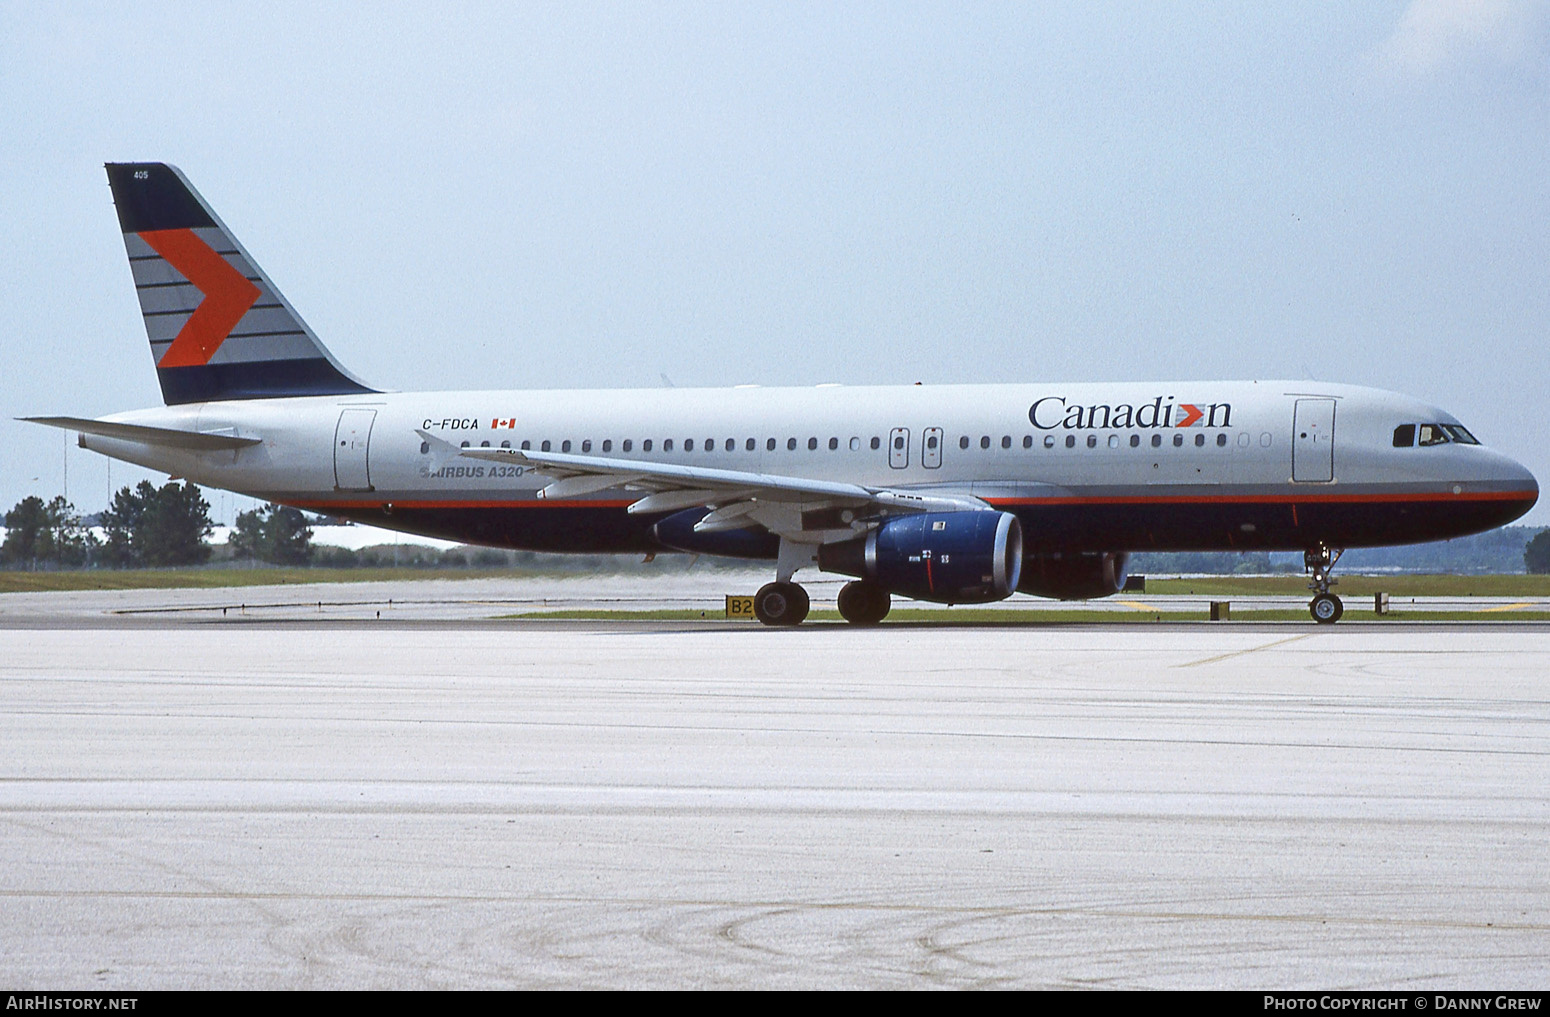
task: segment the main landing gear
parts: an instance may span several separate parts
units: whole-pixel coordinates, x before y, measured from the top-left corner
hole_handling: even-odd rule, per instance
[[[1330,592],[1330,588],[1336,581],[1330,578],[1331,571],[1343,553],[1343,549],[1333,549],[1321,544],[1316,548],[1305,551],[1305,570],[1313,577],[1307,588],[1316,592],[1309,605],[1311,617],[1320,624],[1333,624],[1343,616],[1343,604],[1339,597]]]
[[[754,612],[759,621],[769,626],[797,626],[805,619],[809,611],[810,602],[806,591],[798,584],[788,581],[778,581],[764,585],[754,596]]]
[[[837,606],[840,613],[849,623],[860,625],[872,625],[881,622],[889,613],[891,606],[891,596],[886,589],[875,583],[864,581],[853,581],[842,587],[837,599]]]
[[[759,621],[768,626],[797,626],[808,616],[810,604],[809,597],[803,587],[790,580],[798,568],[817,564],[816,545],[804,545],[782,538],[779,547],[775,581],[760,588],[754,598],[754,612]],[[838,610],[847,622],[859,625],[872,625],[880,622],[888,615],[891,605],[891,596],[887,589],[874,582],[862,580],[846,583],[838,595]]]
[[[801,623],[809,614],[810,602],[805,589],[796,583],[776,581],[765,585],[754,596],[754,612],[759,621],[770,626],[795,626]],[[891,609],[891,596],[887,590],[877,584],[864,581],[846,583],[839,593],[837,606],[841,615],[850,623],[860,625],[873,625],[882,621]]]

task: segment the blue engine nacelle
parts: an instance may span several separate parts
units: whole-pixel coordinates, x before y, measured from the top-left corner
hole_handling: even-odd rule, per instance
[[[1020,592],[1053,599],[1068,600],[1091,599],[1105,597],[1121,591],[1125,585],[1130,554],[1123,552],[1032,555],[1026,559],[1018,588]]]
[[[773,559],[777,557],[779,538],[761,527],[750,524],[749,528],[701,533],[694,532],[694,526],[710,513],[708,508],[696,507],[664,518],[652,527],[652,536],[665,547],[693,554],[759,559]]]
[[[1016,516],[988,510],[905,515],[888,519],[864,538],[820,547],[819,566],[823,570],[875,581],[891,592],[919,600],[947,603],[983,603],[1004,599],[1018,588],[1022,559],[1022,533]]]

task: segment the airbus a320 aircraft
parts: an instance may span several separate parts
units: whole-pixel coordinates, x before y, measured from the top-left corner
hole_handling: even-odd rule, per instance
[[[80,432],[81,447],[198,483],[395,530],[478,544],[550,552],[684,552],[774,561],[774,580],[756,593],[755,614],[767,625],[798,625],[808,613],[808,596],[792,577],[808,567],[855,578],[839,592],[839,611],[854,624],[882,621],[894,595],[950,604],[993,602],[1018,592],[1063,599],[1099,598],[1122,590],[1130,552],[1302,550],[1311,579],[1313,619],[1334,623],[1343,612],[1329,573],[1344,548],[1429,541],[1482,531],[1517,519],[1538,500],[1536,479],[1516,461],[1483,446],[1452,414],[1413,399],[1379,390],[1310,382],[1209,382],[551,391],[379,392],[337,362],[179,171],[162,163],[127,163],[106,167],[166,406],[96,418],[27,418]]]

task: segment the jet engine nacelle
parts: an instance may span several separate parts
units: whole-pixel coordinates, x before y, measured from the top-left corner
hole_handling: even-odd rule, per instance
[[[694,527],[711,511],[703,506],[676,513],[661,520],[652,527],[652,535],[656,541],[668,548],[694,554],[756,559],[776,559],[780,539],[766,530],[750,524],[749,528],[704,532],[695,532]]]
[[[820,547],[819,566],[823,570],[875,581],[891,592],[914,599],[945,603],[982,603],[1004,599],[1017,589],[1022,561],[1022,535],[1018,519],[1009,513],[990,511],[937,512],[891,517],[864,538]]]
[[[1057,555],[1031,555],[1023,561],[1018,591],[1046,598],[1065,600],[1079,600],[1106,597],[1122,590],[1125,584],[1130,554],[1126,552],[1106,552]]]

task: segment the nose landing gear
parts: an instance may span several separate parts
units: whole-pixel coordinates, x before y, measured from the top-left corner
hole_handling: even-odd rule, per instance
[[[1316,592],[1309,605],[1311,617],[1320,624],[1333,624],[1343,616],[1343,602],[1329,590],[1337,582],[1330,578],[1331,571],[1342,555],[1344,549],[1332,549],[1321,543],[1316,548],[1305,551],[1304,560],[1305,570],[1313,577],[1307,588]]]

